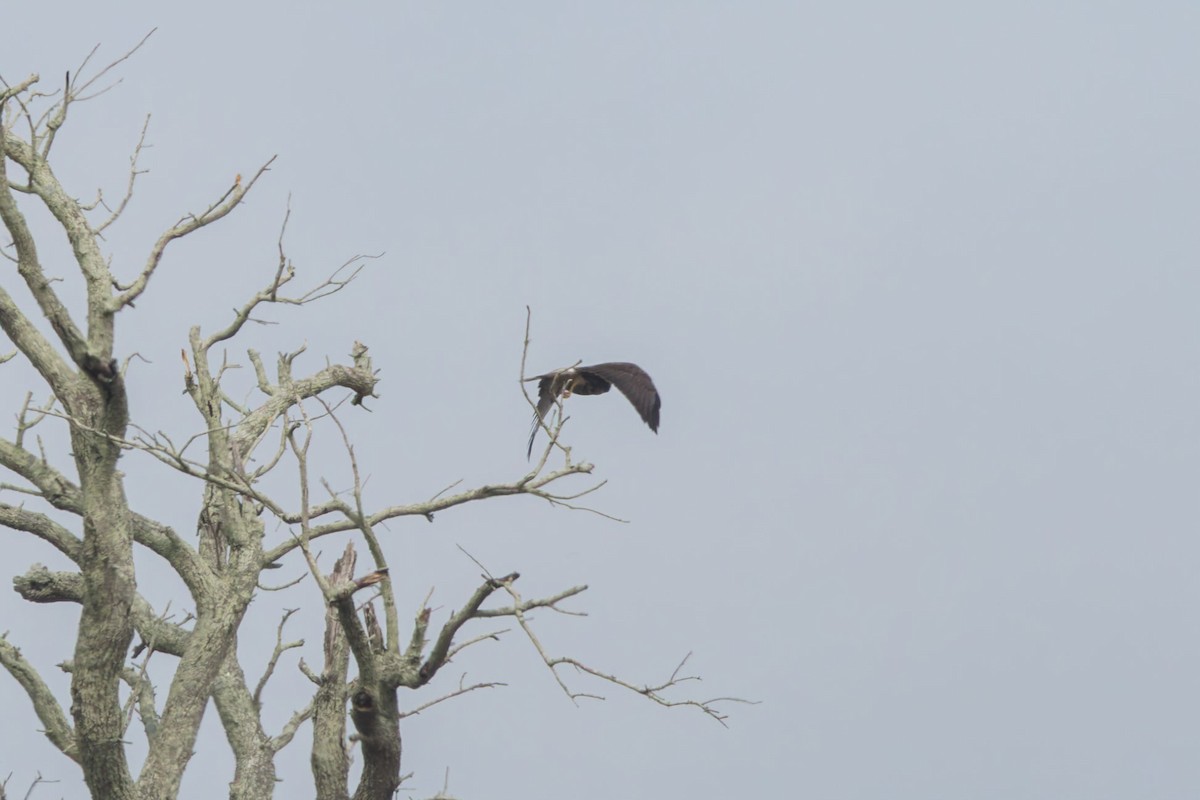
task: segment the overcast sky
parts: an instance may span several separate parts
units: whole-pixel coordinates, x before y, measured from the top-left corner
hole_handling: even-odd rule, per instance
[[[78,197],[119,196],[145,114],[152,114],[138,195],[107,243],[118,275],[135,275],[157,234],[275,154],[280,157],[236,215],[176,245],[119,333],[118,354],[140,353],[129,374],[134,421],[184,438],[202,427],[181,388],[178,352],[192,323],[212,331],[274,274],[278,229],[291,194],[287,249],[308,284],[357,253],[382,253],[351,288],[315,307],[267,311],[279,325],[248,330],[229,355],[309,348],[297,365],[312,372],[365,341],[383,375],[373,413],[347,412],[374,505],[423,500],[449,484],[511,481],[523,473],[529,410],[517,387],[526,304],[533,308],[531,371],[602,360],[633,360],[650,371],[663,395],[661,431],[654,437],[619,395],[571,400],[565,437],[608,483],[591,502],[628,525],[516,497],[390,524],[385,540],[406,617],[434,586],[435,625],[465,600],[480,575],[459,544],[499,575],[517,569],[527,597],[586,582],[592,588],[569,605],[588,618],[537,617],[544,645],[642,683],[663,680],[684,654],[703,679],[680,696],[738,695],[763,702],[729,711],[729,730],[689,709],[667,709],[570,677],[609,701],[572,706],[521,636],[469,650],[428,689],[401,697],[408,709],[468,679],[507,681],[404,721],[404,797],[434,794],[448,766],[454,796],[548,798],[1191,798],[1200,794],[1200,605],[1197,483],[1200,479],[1200,103],[1200,7],[1193,3],[719,3],[222,3],[109,7],[16,3],[5,11],[0,74],[11,83],[38,71],[50,89],[99,42],[101,65],[159,27],[111,93],[75,108],[57,146],[57,174]],[[267,700],[275,730],[312,691],[294,663],[320,663],[321,600],[308,582],[253,605],[240,645],[248,674],[262,672],[281,607],[303,607],[288,633],[310,644],[287,655]],[[25,694],[0,675],[0,768],[20,794],[37,773],[62,781],[34,797],[82,797],[80,773],[41,737]],[[72,654],[74,609],[29,606],[0,593],[0,625],[68,698],[55,664]],[[123,459],[134,507],[186,531],[194,529],[199,488],[132,454]],[[232,765],[212,709],[183,790],[188,799],[224,795]],[[8,574],[64,560],[24,535],[2,533]],[[144,557],[138,585],[157,607],[188,608],[182,587]],[[282,758],[280,798],[311,794],[306,734]],[[31,382],[15,361],[0,369],[1,419],[11,420]],[[332,433],[324,474],[341,487],[350,480]],[[51,273],[79,278],[44,224]],[[11,266],[0,282],[23,297]]]

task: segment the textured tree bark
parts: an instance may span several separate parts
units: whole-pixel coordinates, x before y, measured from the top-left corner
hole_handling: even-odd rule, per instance
[[[593,470],[566,457],[563,467],[543,470],[547,458],[515,481],[479,486],[417,502],[367,510],[355,455],[330,393],[338,389],[353,409],[373,397],[379,379],[364,344],[354,342],[350,364],[328,363],[309,375],[294,375],[293,363],[303,350],[280,355],[273,380],[256,351],[247,349],[254,382],[235,391],[221,383],[229,366],[222,351],[262,307],[277,303],[299,306],[342,289],[354,278],[363,257],[354,257],[314,289],[290,298],[281,292],[296,275],[281,246],[272,281],[234,311],[234,320],[206,337],[194,325],[182,354],[182,385],[195,408],[204,454],[132,425],[123,368],[114,357],[115,318],[143,296],[170,243],[231,214],[272,161],[244,181],[240,175],[205,211],[185,215],[155,241],[144,264],[125,286],[110,270],[100,234],[126,209],[122,201],[104,222],[93,222],[100,206],[84,207],[60,184],[50,167],[49,152],[71,106],[91,83],[68,82],[63,92],[33,91],[38,76],[0,90],[0,219],[11,240],[17,275],[36,306],[26,310],[0,285],[0,328],[50,391],[53,401],[19,412],[16,437],[0,440],[0,469],[19,480],[3,487],[50,508],[48,512],[0,502],[0,528],[33,535],[71,559],[78,571],[53,572],[36,564],[14,582],[29,602],[71,602],[82,607],[70,671],[70,713],[16,646],[0,636],[0,663],[26,692],[50,742],[81,767],[91,796],[105,800],[172,800],[177,797],[210,697],[215,704],[236,764],[229,791],[232,800],[264,800],[276,792],[275,757],[305,721],[313,721],[311,764],[318,800],[349,800],[350,750],[346,720],[348,706],[363,767],[354,800],[392,800],[399,786],[402,754],[398,689],[425,687],[464,647],[499,635],[487,632],[462,643],[456,638],[467,623],[498,616],[515,618],[569,697],[555,666],[529,628],[523,614],[583,592],[582,585],[539,600],[523,601],[511,587],[518,574],[487,579],[445,624],[430,648],[426,636],[433,611],[420,608],[404,651],[387,561],[373,526],[408,515],[432,521],[435,512],[494,497],[526,495],[566,507],[595,488],[558,494],[554,482]],[[299,664],[316,687],[279,734],[270,737],[262,725],[261,694],[281,651],[303,643],[279,644],[265,674],[253,691],[238,660],[237,636],[264,572],[302,555],[326,605],[325,663],[319,676]],[[194,539],[130,508],[118,459],[133,448],[204,486]],[[87,302],[79,325],[56,292],[60,276],[47,277],[21,206],[28,202],[48,212],[69,242]],[[336,425],[351,463],[354,489],[310,503],[307,449],[317,419]],[[133,545],[157,555],[186,585],[190,613],[180,621],[157,611],[137,592]],[[49,417],[69,428],[73,474],[24,440],[28,430]],[[259,483],[292,450],[302,499],[295,509],[266,494]],[[330,575],[323,575],[309,543],[340,532],[352,538]],[[139,776],[132,776],[125,749],[133,711],[139,712],[148,750]],[[151,656],[176,659],[174,674],[159,713],[150,665]],[[362,538],[373,567],[356,581],[354,541]],[[655,688],[640,688],[587,668],[589,672],[665,704]],[[512,595],[511,607],[483,609],[483,604],[498,590]],[[487,685],[461,686],[413,711]],[[131,160],[128,202],[138,170],[139,143]],[[129,713],[121,707],[121,682],[131,687]],[[257,387],[257,405],[231,399]],[[264,519],[278,523],[267,547]],[[379,592],[356,607],[355,592]],[[381,602],[384,626],[370,604]],[[30,110],[40,103],[50,105],[41,116]]]
[[[348,800],[349,758],[346,749],[346,691],[349,660],[349,646],[338,617],[338,610],[328,605],[325,613],[324,664],[314,700],[313,727],[313,744],[310,761],[318,800]],[[356,563],[356,551],[348,545],[343,554],[336,562],[328,580],[332,583],[348,582],[352,578]]]
[[[128,417],[122,380],[118,377],[109,385],[81,386],[62,400],[68,411],[89,429],[73,423],[71,436],[83,503],[83,539],[80,562],[83,588],[82,609],[75,650],[71,689],[71,708],[85,780],[93,797],[134,798],[134,789],[123,746],[124,722],[118,695],[120,677],[133,636],[132,614],[135,582],[129,514],[117,462],[121,450],[107,436],[123,437]]]
[[[373,687],[361,688],[351,697],[351,716],[361,743],[363,758],[363,772],[358,788],[353,796],[353,800],[390,800],[399,786],[401,759],[401,745],[396,688],[377,683]]]
[[[272,797],[277,783],[274,761],[275,750],[262,727],[258,708],[237,658],[236,648],[231,648],[227,654],[219,675],[213,685],[213,699],[235,759],[235,773],[230,788],[229,800],[259,800]]]

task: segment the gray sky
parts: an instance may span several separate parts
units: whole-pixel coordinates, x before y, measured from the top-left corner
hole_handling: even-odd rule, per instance
[[[121,331],[119,351],[142,353],[130,379],[135,421],[186,436],[200,427],[179,391],[178,353],[193,322],[212,330],[274,273],[276,237],[289,192],[293,211],[286,245],[304,280],[315,282],[352,254],[385,252],[351,289],[314,308],[278,311],[243,342],[268,354],[307,342],[309,370],[365,341],[384,377],[373,413],[350,418],[374,505],[425,499],[459,477],[468,485],[514,479],[523,472],[528,410],[516,386],[526,303],[533,307],[533,371],[584,361],[635,360],[652,373],[665,399],[657,438],[617,396],[572,402],[567,438],[609,483],[593,500],[628,526],[522,499],[492,501],[389,527],[387,543],[406,614],[435,586],[440,619],[467,597],[480,571],[455,548],[461,544],[498,574],[519,569],[526,596],[590,583],[575,607],[590,617],[537,619],[546,647],[646,683],[664,678],[687,651],[704,680],[693,696],[738,694],[763,704],[729,709],[731,728],[608,690],[609,702],[571,706],[521,637],[469,651],[409,708],[467,679],[508,681],[509,688],[467,696],[404,722],[406,797],[433,794],[447,765],[458,797],[1185,798],[1200,792],[1197,482],[1200,477],[1198,292],[1200,9],[1193,3],[604,3],[405,4],[398,6],[220,2],[168,11],[160,4],[71,11],[25,2],[6,11],[0,74],[11,83],[36,70],[51,87],[99,41],[101,64],[159,26],[109,95],[75,108],[58,148],[58,173],[79,197],[119,195],[144,114],[153,114],[138,196],[109,243],[117,272],[133,275],[158,233],[278,152],[277,164],[235,216],[178,245]],[[1,679],[0,769],[22,790],[37,770],[63,783],[37,797],[83,795],[79,773],[43,740],[24,694]],[[31,607],[0,593],[0,626],[66,692],[52,665],[71,654],[71,609]],[[303,606],[292,631],[319,662],[320,600],[309,583],[254,605],[240,645],[248,674],[260,673],[281,607]],[[131,454],[126,460],[135,507],[185,530],[194,526],[198,488]],[[184,795],[224,794],[230,763],[212,713]],[[291,657],[267,698],[277,728],[308,690]],[[138,584],[156,604],[185,608],[184,593],[146,558]],[[281,797],[311,792],[305,740],[283,758]],[[5,533],[10,574],[57,558],[46,548]],[[26,387],[11,363],[0,386],[5,416],[16,412]],[[348,472],[330,434],[327,476],[345,486]]]

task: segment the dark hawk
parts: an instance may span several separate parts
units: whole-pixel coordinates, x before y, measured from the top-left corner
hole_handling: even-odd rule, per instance
[[[637,365],[626,362],[612,362],[588,366],[569,367],[526,379],[538,381],[538,400],[528,447],[527,458],[531,456],[532,446],[538,430],[548,413],[559,397],[565,399],[573,394],[582,395],[596,395],[608,392],[615,385],[627,398],[651,430],[657,433],[661,403],[661,398],[650,376]]]

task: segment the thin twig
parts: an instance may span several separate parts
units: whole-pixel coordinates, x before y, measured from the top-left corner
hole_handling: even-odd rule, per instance
[[[145,139],[150,121],[150,115],[147,115],[144,122],[138,141],[133,153],[130,157],[130,168],[128,181],[125,193],[117,208],[113,210],[108,218],[93,230],[96,234],[100,234],[117,220],[124,211],[133,195],[135,183],[138,175],[143,174],[148,170],[138,170],[138,159],[145,146]]]
[[[509,685],[502,682],[487,682],[474,684],[467,686],[460,685],[458,689],[432,700],[422,704],[408,711],[401,712],[396,716],[400,719],[417,715],[429,708],[440,703],[478,689],[502,687]]]
[[[277,636],[276,643],[266,669],[257,684],[252,696],[256,707],[261,708],[261,696],[266,685],[275,670],[281,655],[288,650],[304,646],[304,639],[284,644],[282,637],[283,630],[288,620],[299,608],[286,609],[277,627]]]

